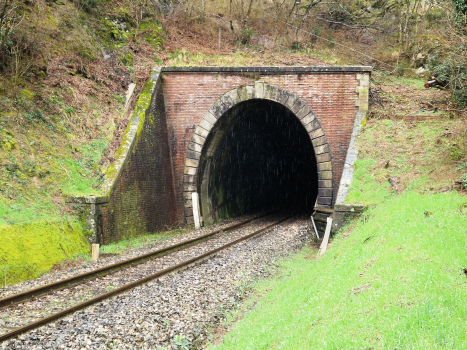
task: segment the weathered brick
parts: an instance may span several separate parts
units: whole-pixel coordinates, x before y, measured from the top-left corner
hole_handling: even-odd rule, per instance
[[[184,176],[186,158],[198,159],[188,154],[187,149],[201,153],[206,138],[194,135],[194,143],[190,142],[195,128],[203,118],[212,125],[222,116],[222,111],[229,107],[219,101],[220,106],[213,108],[217,99],[228,92],[231,103],[244,101],[263,94],[263,98],[285,104],[291,95],[299,97],[292,106],[293,111],[299,119],[306,118],[304,125],[309,133],[322,128],[323,134],[318,137],[319,131],[311,136],[316,147],[321,147],[325,136],[329,146],[325,153],[316,155],[319,171],[333,171],[332,181],[324,180],[329,187],[320,187],[319,194],[327,198],[335,198],[346,157],[346,149],[349,143],[356,111],[355,102],[362,104],[369,75],[352,72],[341,73],[299,74],[261,74],[257,82],[253,82],[251,77],[235,74],[220,73],[216,74],[166,72],[164,76],[164,88],[169,136],[169,142],[171,149],[177,216],[178,221],[184,220],[183,202],[182,191],[196,191],[196,181],[185,183]],[[297,111],[301,100],[307,104]],[[206,119],[207,110],[213,114]],[[361,89],[357,93],[357,85]],[[333,195],[328,195],[331,189]],[[359,93],[363,94],[360,100]]]
[[[168,126],[166,116],[166,108],[162,88],[162,84],[158,83],[155,88],[151,105],[148,112],[153,118],[145,118],[144,125],[142,129],[137,118],[132,119],[132,129],[129,133],[134,133],[139,129],[143,130],[134,149],[130,153],[130,157],[122,171],[122,173],[109,202],[104,205],[101,211],[101,235],[99,243],[106,244],[120,240],[126,237],[165,230],[167,225],[171,225],[177,221],[177,212],[172,171],[172,164],[170,156]]]

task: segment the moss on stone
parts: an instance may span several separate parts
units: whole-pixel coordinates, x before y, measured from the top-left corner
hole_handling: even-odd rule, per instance
[[[146,112],[150,107],[152,98],[152,94],[159,78],[150,78],[144,86],[140,94],[137,104],[134,109],[132,117],[122,137],[122,141],[120,146],[115,153],[115,161],[110,164],[107,170],[105,183],[108,186],[103,186],[101,195],[110,195],[115,181],[124,162],[129,152],[134,151],[142,135],[146,116]],[[137,126],[135,134],[132,136],[132,130],[134,130],[135,125]],[[137,139],[133,142],[134,137]],[[132,149],[129,148],[133,145]]]
[[[133,55],[129,52],[125,52],[119,59],[119,61],[123,63],[124,65],[131,66],[133,63]]]
[[[50,270],[54,265],[63,261],[89,252],[89,245],[85,238],[81,226],[76,222],[72,222],[74,230],[74,232],[65,220],[51,222],[39,222],[35,223],[9,226],[8,225],[0,226],[0,280],[5,281],[6,274],[7,285],[36,277]]]
[[[164,32],[162,26],[160,26],[158,22],[152,20],[148,20],[143,22],[140,26],[140,30],[142,34],[143,39],[156,50],[160,49],[164,43],[165,39]]]
[[[108,19],[103,19],[100,23],[100,27],[97,31],[98,35],[102,39],[102,43],[107,47],[113,49],[117,49],[123,47],[127,43],[128,39],[131,34],[124,30],[121,25],[119,26],[117,21],[113,21]]]
[[[3,134],[1,132],[0,135],[0,146],[4,151],[9,152],[16,148],[16,141],[12,133],[7,132]]]

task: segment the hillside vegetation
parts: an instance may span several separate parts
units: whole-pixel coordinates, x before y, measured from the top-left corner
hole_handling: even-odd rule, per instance
[[[455,122],[465,115],[466,95],[466,63],[465,8],[460,1],[437,1],[341,0],[337,2],[256,0],[197,0],[189,1],[155,0],[58,0],[0,0],[0,233],[0,266],[8,283],[42,273],[59,261],[88,253],[86,245],[67,238],[71,233],[86,243],[86,229],[78,208],[65,206],[64,194],[92,194],[98,192],[128,119],[123,113],[126,91],[130,83],[137,83],[136,97],[152,67],[158,65],[332,65],[356,64],[374,65],[371,116],[375,118],[411,115],[437,116],[452,119],[457,131],[440,138],[443,157],[455,154],[456,160],[445,163],[442,168],[449,180],[446,187],[467,185],[467,159],[463,150],[465,131]],[[4,243],[15,237],[18,245],[41,247],[36,253],[41,256],[47,246],[39,228],[51,224],[58,228],[62,249],[52,249],[55,258],[30,263],[26,247],[21,254],[12,254]],[[436,87],[425,91],[420,87],[434,72],[438,73]],[[396,183],[405,176],[402,167],[396,175]],[[18,276],[21,266],[29,273]],[[442,173],[435,170],[428,179]]]

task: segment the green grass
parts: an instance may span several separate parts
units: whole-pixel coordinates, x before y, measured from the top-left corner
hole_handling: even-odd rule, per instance
[[[461,173],[454,171],[460,164],[450,153],[454,145],[460,145],[456,149],[461,157],[465,157],[466,151],[464,146],[465,142],[462,136],[463,120],[424,121],[413,124],[401,121],[383,119],[377,120],[367,120],[367,124],[358,140],[359,158],[355,164],[354,178],[346,202],[368,205],[376,205],[401,192],[408,188],[422,192],[435,192],[449,188]],[[389,181],[390,176],[397,181],[397,190],[391,188]]]
[[[414,88],[422,90],[425,89],[424,86],[425,80],[424,80],[420,78],[397,77],[393,77],[393,81],[398,84],[403,84],[411,87]]]
[[[467,197],[454,193],[422,195],[412,191],[408,191],[401,195],[392,197],[368,212],[358,222],[350,235],[341,234],[336,237],[327,253],[319,260],[314,259],[314,252],[307,249],[284,264],[285,271],[281,278],[263,283],[257,293],[269,292],[259,301],[256,308],[239,321],[217,349],[463,349],[467,348],[465,321],[467,314],[467,278],[461,269],[467,265],[467,218],[462,209],[467,202]]]
[[[67,169],[67,175],[60,183],[61,189],[65,194],[82,195],[87,195],[98,192],[94,188],[102,182],[103,177],[100,178],[94,175],[100,170],[99,161],[101,157],[108,145],[108,141],[104,139],[99,139],[82,146],[80,158],[69,157],[58,161],[60,168]]]
[[[63,202],[54,196],[67,194],[86,195],[98,192],[95,188],[101,183],[103,177],[96,176],[100,167],[99,161],[108,144],[108,140],[96,140],[82,146],[79,152],[79,156],[75,157],[71,154],[53,154],[45,156],[42,165],[36,165],[35,172],[29,175],[25,172],[23,163],[19,162],[19,169],[13,174],[8,174],[0,189],[3,196],[0,196],[0,225],[26,224],[40,220],[53,220],[61,216],[59,208],[54,202]],[[39,171],[47,171],[43,176],[41,186],[35,186],[31,181],[32,176],[36,177]],[[23,191],[26,186],[29,191]]]
[[[355,164],[354,178],[353,183],[346,201],[348,203],[356,203],[366,205],[372,205],[380,203],[391,196],[389,181],[384,182],[377,186],[377,181],[371,171],[371,170],[377,163],[373,158],[369,158],[367,159],[358,159]]]
[[[283,264],[282,274],[276,279],[260,282],[253,297],[231,316],[230,320],[246,314],[223,339],[223,343],[212,348],[223,349],[467,349],[465,321],[467,314],[467,278],[461,269],[467,266],[467,197],[448,189],[464,167],[449,154],[449,147],[459,141],[451,135],[461,135],[463,120],[439,121],[410,124],[402,121],[380,120],[369,120],[359,140],[359,158],[355,165],[354,179],[346,202],[364,204],[370,207],[357,222],[352,223],[335,236],[327,253],[316,261],[316,252],[308,248]],[[392,188],[388,180],[390,176],[397,180],[398,189]]]

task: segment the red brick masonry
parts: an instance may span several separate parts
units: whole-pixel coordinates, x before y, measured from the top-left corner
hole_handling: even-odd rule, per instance
[[[216,70],[216,66],[210,69],[193,67],[189,68],[169,68],[163,69],[163,76],[162,80],[167,119],[169,139],[169,145],[171,150],[175,189],[175,197],[177,212],[177,219],[183,221],[184,217],[183,178],[188,145],[195,129],[202,118],[217,99],[222,95],[242,85],[250,84],[256,81],[263,81],[269,84],[277,86],[294,94],[307,103],[321,124],[329,144],[333,169],[333,198],[336,197],[354,124],[355,114],[359,109],[358,105],[360,81],[356,75],[370,74],[370,67],[266,67],[261,71],[249,72],[244,68],[223,68],[224,71]]]

